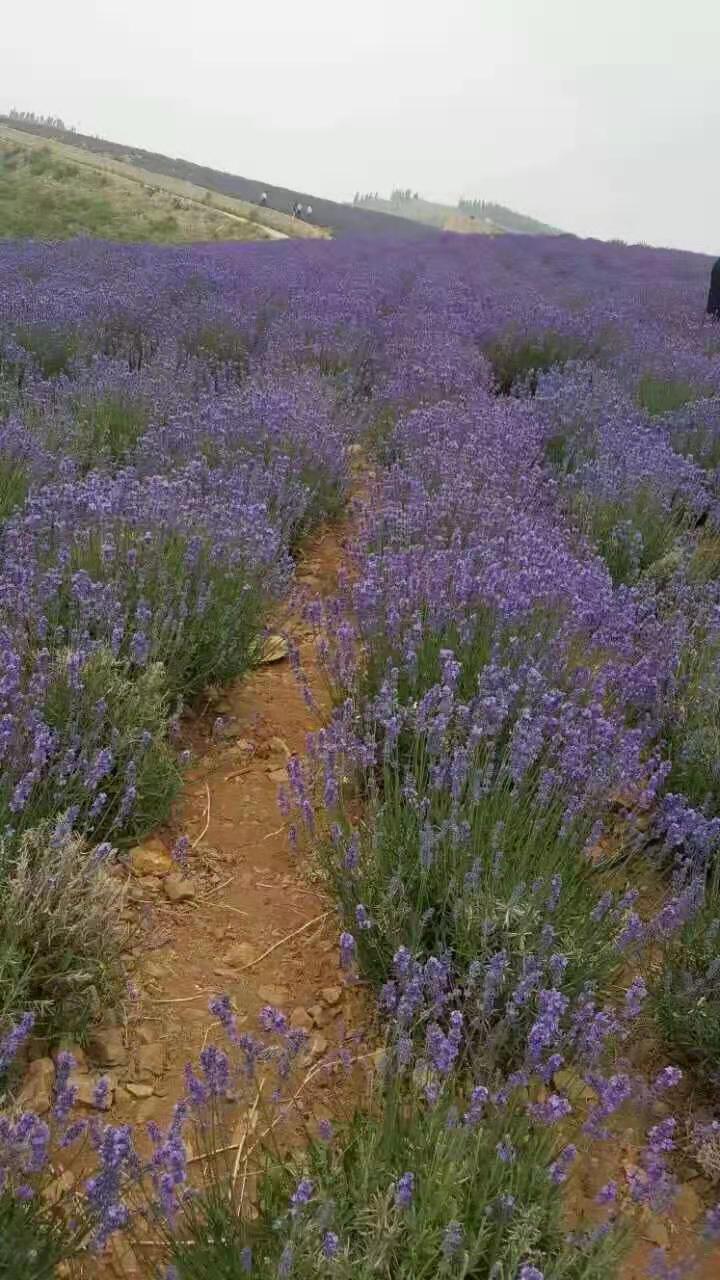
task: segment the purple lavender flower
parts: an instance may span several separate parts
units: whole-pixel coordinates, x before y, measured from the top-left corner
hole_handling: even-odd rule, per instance
[[[308,1178],[301,1179],[291,1197],[291,1203],[296,1211],[306,1205],[313,1197],[315,1188],[313,1182]]]
[[[340,936],[340,960],[342,968],[346,971],[350,970],[354,963],[356,951],[356,943],[354,938],[349,932],[343,932]]]
[[[637,976],[632,983],[626,992],[624,1006],[624,1013],[626,1017],[632,1019],[638,1016],[642,1010],[643,1004],[648,994],[646,985],[644,980],[641,976]]]
[[[443,1255],[447,1258],[453,1258],[462,1250],[464,1239],[464,1230],[461,1223],[455,1220],[451,1220],[447,1225],[444,1232],[441,1248]]]
[[[19,1051],[31,1033],[35,1022],[35,1015],[28,1011],[21,1018],[5,1035],[0,1042],[0,1074],[6,1071],[15,1059]]]
[[[515,1161],[517,1153],[508,1135],[497,1144],[495,1149],[499,1159],[504,1163],[509,1164]]]
[[[552,1093],[545,1102],[531,1104],[528,1109],[531,1117],[543,1125],[551,1126],[566,1118],[572,1111],[572,1107],[568,1099],[557,1094]]]
[[[322,1251],[325,1258],[330,1260],[336,1257],[340,1248],[340,1241],[338,1235],[329,1230],[324,1233],[322,1244]]]
[[[277,1270],[278,1280],[288,1280],[292,1273],[294,1268],[294,1262],[295,1252],[292,1243],[287,1243],[282,1251]]]
[[[657,1075],[653,1083],[653,1092],[659,1095],[678,1085],[682,1079],[683,1073],[679,1068],[671,1066],[667,1066]]]
[[[358,904],[355,909],[355,917],[358,928],[362,930],[370,930],[373,926],[372,920],[363,904]]]
[[[407,1172],[400,1176],[395,1184],[394,1193],[394,1200],[396,1207],[402,1210],[406,1210],[411,1206],[413,1198],[415,1185],[415,1175],[411,1172]]]
[[[569,1143],[551,1164],[548,1170],[549,1176],[552,1182],[557,1185],[564,1183],[567,1179],[570,1167],[577,1155],[577,1147]]]
[[[618,1187],[616,1181],[608,1181],[598,1192],[595,1198],[597,1204],[602,1205],[614,1204],[617,1199],[618,1195]]]

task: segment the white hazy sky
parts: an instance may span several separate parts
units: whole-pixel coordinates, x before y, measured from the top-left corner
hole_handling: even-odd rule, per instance
[[[350,198],[356,189],[386,192],[394,185],[411,186],[429,197],[485,196],[580,234],[614,237],[720,253],[720,0],[351,0],[31,0],[19,5],[5,0],[0,26],[0,109],[21,108],[59,115],[82,130],[337,199]]]

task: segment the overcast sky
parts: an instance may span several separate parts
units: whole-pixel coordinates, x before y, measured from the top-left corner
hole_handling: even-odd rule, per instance
[[[12,5],[6,0],[0,25],[0,111],[14,107],[59,115],[82,130],[336,199],[350,199],[355,189],[387,192],[393,185],[410,186],[429,197],[454,200],[463,194],[497,200],[578,234],[614,237],[720,253],[720,0],[352,0],[64,0],[40,0]]]

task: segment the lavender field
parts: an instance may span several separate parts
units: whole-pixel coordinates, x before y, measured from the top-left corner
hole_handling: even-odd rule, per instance
[[[439,236],[418,244],[384,241],[159,249],[87,243],[0,247],[0,1084],[0,1274],[19,1278],[78,1273],[115,1236],[145,1240],[146,1275],[184,1280],[332,1276],[344,1279],[603,1280],[652,1273],[670,1280],[681,1257],[709,1267],[720,1231],[720,1116],[714,1113],[720,1062],[720,329],[703,318],[709,261],[694,255],[557,238]],[[376,1094],[290,1159],[270,1151],[254,1213],[244,1212],[237,1120],[263,1096],[278,1115],[291,1097],[307,1037],[273,1006],[252,1033],[222,996],[211,1003],[228,1045],[205,1048],[169,1129],[140,1134],[79,1111],[62,1051],[47,1108],[38,1115],[15,1103],[31,1032],[56,1045],[85,1033],[123,994],[116,869],[125,851],[167,818],[184,773],[179,717],[205,690],[239,678],[258,662],[266,630],[315,526],[344,518],[353,500],[352,543],[337,596],[307,605],[334,700],[332,714],[290,768],[283,809],[300,860],[321,871],[343,917],[339,948],[347,983],[363,982],[376,1011]],[[648,1224],[673,1217],[678,1190],[692,1185],[698,1208],[650,1257]],[[66,1194],[46,1194],[74,1149],[87,1170]],[[643,1131],[633,1161],[614,1159],[617,1138],[631,1123]],[[214,1150],[229,1133],[230,1161],[195,1161],[199,1133]],[[374,477],[357,501],[350,464],[360,456]]]

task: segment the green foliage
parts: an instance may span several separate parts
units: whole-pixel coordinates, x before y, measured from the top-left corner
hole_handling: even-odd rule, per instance
[[[670,512],[650,489],[641,488],[636,491],[631,499],[612,501],[600,501],[586,494],[578,494],[573,503],[573,511],[582,529],[596,546],[598,553],[605,559],[614,583],[633,584],[651,566],[659,561],[671,551],[680,535],[689,527],[690,519],[680,505]]]
[[[38,1197],[25,1202],[17,1199],[12,1190],[0,1191],[0,1274],[4,1280],[49,1280],[58,1273],[57,1268],[75,1252],[77,1242],[73,1240],[61,1213]]]
[[[82,697],[73,687],[75,679],[67,653],[56,652],[53,658],[53,676],[42,709],[43,722],[56,734],[58,756],[73,748],[73,743],[82,742],[89,758],[110,739],[108,725],[113,727],[112,767],[98,788],[108,797],[101,813],[90,822],[89,813],[96,795],[74,773],[75,783],[64,790],[63,802],[66,807],[78,806],[76,826],[100,839],[117,836],[114,825],[127,784],[126,769],[131,760],[136,762],[137,802],[130,821],[123,826],[124,838],[129,841],[142,837],[166,817],[181,780],[167,737],[171,706],[165,671],[157,662],[138,672],[101,647],[92,654],[82,669]],[[8,779],[0,779],[0,827],[14,829],[17,835],[57,813],[58,800],[53,776],[36,784],[23,811],[21,824],[11,810],[12,782]]]
[[[675,451],[691,458],[701,466],[709,470],[713,471],[720,467],[720,435],[709,428],[700,425],[682,432],[673,431],[671,442]]]
[[[563,1225],[561,1194],[548,1175],[548,1168],[563,1142],[547,1131],[532,1131],[520,1103],[488,1116],[476,1126],[456,1123],[469,1101],[456,1087],[447,1090],[433,1108],[426,1104],[419,1089],[391,1082],[370,1115],[357,1114],[348,1132],[330,1146],[314,1143],[304,1155],[274,1163],[259,1187],[259,1212],[253,1220],[239,1212],[229,1191],[230,1177],[220,1175],[196,1197],[187,1198],[176,1236],[169,1241],[171,1260],[181,1280],[240,1280],[249,1273],[241,1250],[252,1249],[252,1275],[265,1280],[289,1273],[297,1280],[311,1280],[327,1272],[343,1280],[432,1280],[461,1276],[482,1280],[499,1275],[515,1280],[525,1262],[558,1280],[610,1280],[626,1243],[621,1228],[588,1245],[569,1239]],[[314,1184],[310,1203],[292,1212],[290,1199],[302,1175]],[[396,1203],[397,1182],[408,1172],[415,1178],[411,1204]],[[328,1230],[338,1239],[337,1251],[331,1262],[323,1252]],[[446,1232],[450,1223],[459,1224],[456,1250],[448,1248]],[[496,1147],[507,1141],[517,1154],[509,1163],[502,1160]],[[282,1271],[281,1257],[292,1249],[292,1271]]]
[[[686,1063],[692,1067],[698,1079],[707,1085],[717,1087],[720,1064],[720,885],[716,872],[702,909],[672,941],[664,957],[662,972],[655,982],[651,992],[652,1002],[659,1026],[675,1061]]]
[[[36,326],[32,328],[20,329],[16,335],[18,343],[27,351],[33,364],[37,366],[43,377],[49,380],[62,376],[71,377],[73,368],[73,363],[78,353],[79,339],[77,334],[40,326]]]
[[[0,527],[16,509],[22,505],[27,495],[29,488],[29,481],[27,473],[21,464],[12,459],[4,459],[0,456]]]
[[[492,744],[470,748],[466,778],[460,787],[435,784],[436,759],[432,743],[424,731],[402,729],[368,794],[357,868],[348,873],[343,842],[328,842],[323,851],[327,872],[357,939],[362,969],[379,985],[390,977],[394,953],[403,946],[416,956],[451,954],[462,980],[474,961],[484,962],[503,948],[511,956],[507,983],[519,975],[524,956],[542,953],[541,931],[549,921],[547,909],[553,877],[561,877],[562,894],[551,916],[556,948],[569,958],[561,988],[572,996],[589,980],[603,987],[617,975],[618,957],[610,936],[609,922],[596,924],[590,915],[599,895],[595,871],[579,853],[589,835],[588,819],[564,822],[564,799],[539,794],[544,762],[540,758],[521,783],[514,780],[510,769],[510,725]],[[498,640],[495,615],[489,609],[478,615],[474,632],[462,638],[454,627],[438,633],[426,628],[418,642],[414,680],[381,641],[370,653],[358,700],[364,705],[378,692],[384,673],[396,664],[402,671],[397,692],[401,705],[417,706],[429,689],[441,683],[441,652],[451,649],[461,665],[456,694],[461,705],[476,694],[479,674],[495,649],[498,661],[512,663],[521,652],[542,668],[542,652],[557,625],[557,619],[539,614],[529,619],[519,642],[516,628]],[[510,1060],[520,1044],[525,1023],[519,1016],[505,1043],[492,1042],[495,1060]],[[356,904],[363,903],[374,924],[367,930],[354,928]],[[417,796],[415,803],[407,803],[407,785]]]
[[[720,811],[720,640],[698,629],[683,653],[676,684],[677,691],[669,708],[665,728],[668,752],[673,766],[667,786],[671,792],[683,792],[693,806],[714,814]]]
[[[35,1012],[47,1030],[79,1035],[101,1007],[113,1006],[124,986],[121,962],[120,886],[93,852],[77,836],[55,835],[47,825],[24,834],[12,856],[7,846],[0,850],[0,1026],[7,1025],[18,1008]]]
[[[150,416],[149,407],[141,401],[128,395],[117,392],[98,397],[77,401],[73,408],[77,428],[71,449],[85,471],[106,464],[115,467],[123,463],[147,427]]]
[[[686,380],[676,379],[664,379],[648,374],[641,378],[638,388],[638,402],[650,415],[654,416],[682,408],[686,404],[703,396],[707,392],[696,388]]]
[[[507,395],[521,384],[532,394],[535,389],[539,373],[589,354],[581,340],[547,332],[534,338],[523,339],[511,334],[491,345],[486,351],[494,371],[497,389],[500,394]]]
[[[247,373],[248,363],[248,352],[246,336],[238,329],[227,325],[203,325],[195,330],[186,331],[181,340],[181,348],[184,355],[202,359],[209,367],[210,371],[216,374],[223,370],[231,370],[238,381],[242,381]]]

